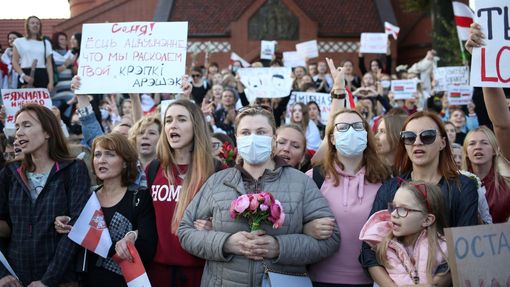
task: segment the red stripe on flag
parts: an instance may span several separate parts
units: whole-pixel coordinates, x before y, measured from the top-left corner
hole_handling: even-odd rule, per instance
[[[85,247],[88,250],[95,252],[96,249],[100,241],[103,230],[104,229],[100,229],[90,228],[89,229],[83,240],[81,244],[81,246]]]
[[[345,88],[348,95],[349,105],[350,105],[350,109],[354,109],[355,108],[355,104],[353,95],[349,88],[346,86]]]
[[[128,242],[128,249],[133,259],[133,263],[126,260],[121,259],[116,253],[112,258],[116,263],[118,263],[122,271],[124,277],[127,283],[137,278],[146,273],[142,262],[139,254],[136,248],[132,242]]]
[[[461,16],[455,16],[455,21],[457,26],[468,28],[469,28],[472,23],[473,23],[473,19],[471,17]]]

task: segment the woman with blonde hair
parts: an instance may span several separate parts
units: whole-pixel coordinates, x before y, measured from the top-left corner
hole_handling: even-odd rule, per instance
[[[395,162],[396,148],[398,146],[400,139],[400,132],[407,117],[407,114],[402,110],[397,108],[393,109],[381,119],[378,123],[375,135],[377,152],[379,156],[388,167],[393,167]],[[404,114],[400,114],[396,111],[401,110]]]
[[[136,148],[141,165],[145,169],[152,160],[156,158],[156,149],[158,141],[159,140],[162,128],[161,120],[159,119],[159,115],[155,115],[151,116],[146,116],[138,121],[130,128],[128,137],[130,141]]]
[[[339,248],[334,255],[310,267],[310,272],[315,286],[336,286],[346,284],[353,286],[372,286],[373,281],[364,271],[358,261],[358,257],[361,246],[358,235],[368,216],[378,189],[389,176],[389,170],[378,156],[376,151],[375,140],[368,123],[364,117],[354,110],[340,110],[331,115],[331,120],[326,129],[326,153],[318,166],[306,173],[314,179],[321,192],[328,201],[335,217],[334,219],[319,219],[324,223],[306,227],[304,232],[320,239],[326,239],[335,224],[342,231],[342,239]],[[348,214],[349,220],[345,219]],[[324,238],[320,234],[325,234]]]
[[[494,223],[500,223],[507,222],[510,217],[510,165],[508,161],[501,156],[496,137],[489,128],[483,126],[470,131],[466,136],[462,150],[463,154],[462,169],[472,172],[480,178],[486,191],[485,196],[489,204],[489,210]]]
[[[204,265],[204,261],[187,253],[182,249],[176,234],[185,210],[206,180],[215,171],[215,164],[212,154],[212,146],[209,131],[200,108],[190,101],[186,100],[176,100],[170,104],[164,113],[164,124],[157,148],[157,160],[152,161],[147,168],[148,187],[152,195],[156,216],[158,239],[157,251],[152,264],[148,270],[148,275],[153,286],[200,286],[200,282]]]

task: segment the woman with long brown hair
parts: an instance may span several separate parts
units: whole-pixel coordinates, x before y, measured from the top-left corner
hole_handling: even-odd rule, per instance
[[[0,220],[9,221],[12,231],[6,256],[19,278],[19,281],[7,273],[4,269],[0,270],[0,286],[55,286],[77,280],[71,266],[77,246],[67,237],[60,236],[54,229],[54,218],[65,213],[72,218],[71,224],[79,215],[88,198],[90,183],[87,168],[82,161],[71,158],[64,136],[56,117],[48,108],[34,104],[26,104],[15,115],[16,137],[24,156],[23,160],[9,163],[0,173]]]
[[[157,160],[151,162],[147,168],[148,187],[152,195],[155,212],[158,235],[158,243],[155,257],[152,264],[148,270],[148,274],[153,286],[199,286],[204,264],[203,260],[189,254],[182,249],[176,234],[186,208],[209,176],[214,172],[215,164],[212,154],[212,146],[208,129],[203,114],[195,104],[187,100],[175,100],[164,112],[163,128],[157,147]]]
[[[400,176],[387,180],[379,190],[373,204],[371,214],[386,208],[388,203],[392,201],[396,191],[402,179],[410,181],[422,181],[435,184],[440,187],[446,202],[448,217],[448,226],[453,227],[473,225],[478,224],[478,197],[476,180],[458,173],[458,169],[453,159],[451,149],[443,123],[437,114],[431,112],[421,111],[413,114],[405,121],[396,154],[395,168]],[[377,261],[373,251],[368,245],[363,244],[360,260],[362,264],[369,272],[376,283],[381,286],[392,283],[386,271]]]

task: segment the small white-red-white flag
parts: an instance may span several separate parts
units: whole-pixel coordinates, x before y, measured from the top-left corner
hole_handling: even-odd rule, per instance
[[[452,1],[453,8],[455,21],[459,38],[461,40],[466,42],[469,38],[469,29],[471,24],[473,23],[474,15],[473,11],[467,5],[456,1]]]
[[[84,208],[67,236],[73,241],[87,249],[105,258],[107,257],[110,248],[112,244],[112,242],[100,204],[98,199],[95,193],[92,193]]]
[[[126,260],[121,259],[118,255],[113,255],[112,259],[119,264],[120,267],[128,287],[151,287],[151,285],[138,252],[132,242],[128,242],[128,249],[133,259],[133,262]]]
[[[242,67],[250,67],[250,63],[245,60],[236,53],[232,51],[230,59],[230,64],[233,64],[233,62],[238,61],[240,61],[242,65]]]
[[[392,24],[388,22],[384,22],[385,30],[386,35],[392,35],[395,40],[397,40],[400,29],[399,27]]]

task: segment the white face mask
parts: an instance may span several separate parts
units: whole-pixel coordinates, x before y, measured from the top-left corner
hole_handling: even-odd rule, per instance
[[[249,164],[255,165],[260,164],[266,162],[269,158],[271,154],[272,150],[272,136],[265,136],[252,134],[248,136],[242,136],[237,138],[237,145],[238,151],[241,157]]]
[[[364,131],[356,131],[353,127],[349,127],[348,131],[342,132],[336,131],[334,132],[335,144],[336,149],[345,157],[353,157],[361,155],[367,147],[367,131],[363,130]]]

